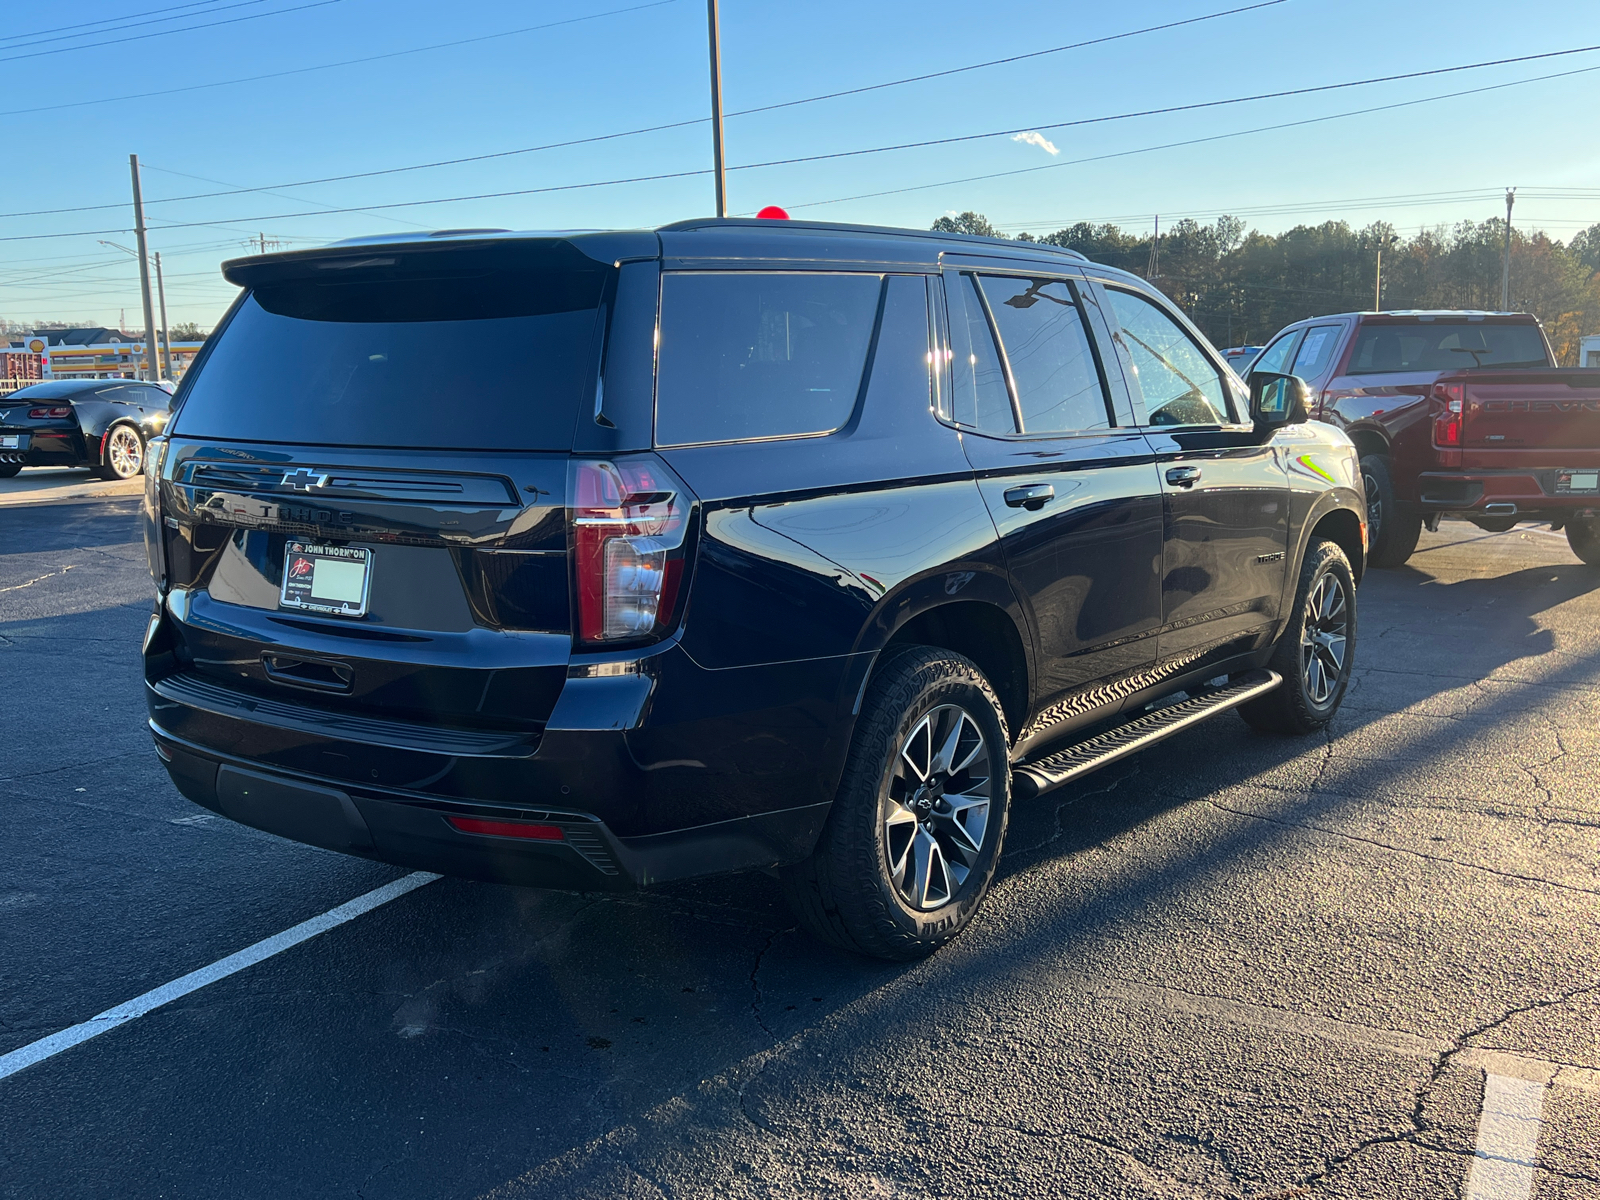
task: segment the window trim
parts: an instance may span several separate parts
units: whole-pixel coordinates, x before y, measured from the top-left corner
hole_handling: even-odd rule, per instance
[[[1213,349],[1208,351],[1206,342],[1199,338],[1185,315],[1154,289],[1142,289],[1120,281],[1105,279],[1100,282],[1107,293],[1122,291],[1149,303],[1167,315],[1207,362],[1211,364],[1232,406],[1241,399],[1228,380],[1237,376]],[[1253,425],[1248,419],[1240,420],[1230,412],[1230,420],[1220,423],[1177,425],[1155,425],[1150,422],[1150,411],[1141,383],[1135,403],[1135,415],[1144,417],[1134,428],[1161,433],[1217,431],[1232,432],[1251,429]],[[1121,343],[1122,351],[1131,363],[1131,353],[1123,337],[1123,327],[1114,305],[1107,303],[1108,316],[1117,322],[1111,333],[1113,340]],[[1129,381],[1130,399],[1137,377],[1136,373]]]
[[[1008,263],[1000,269],[963,263],[951,263],[940,271],[940,300],[945,326],[945,352],[946,366],[943,377],[950,393],[949,411],[940,408],[938,415],[941,422],[965,434],[1014,441],[1101,437],[1129,428],[1120,424],[1104,358],[1083,300],[1083,291],[1088,285],[1085,275],[1064,273],[1058,268],[1046,271],[1024,270],[1028,264]],[[1108,425],[1105,429],[1049,431],[1028,431],[1022,416],[1019,396],[1007,351],[979,276],[1064,283],[1071,295],[1095,364]],[[959,421],[953,413],[953,342],[949,329],[950,316],[945,289],[951,276],[969,276],[980,303],[1004,375],[1014,422],[1017,428],[1009,432],[988,430]]]
[[[889,291],[888,282],[892,275],[920,276],[921,272],[862,270],[816,270],[799,267],[777,270],[762,268],[697,268],[660,270],[657,282],[656,348],[651,397],[651,449],[675,450],[709,446],[741,445],[812,440],[834,436],[851,427],[858,421],[872,375]],[[877,278],[879,286],[872,326],[854,401],[841,424],[827,430],[702,441],[663,443],[658,438],[661,330],[666,278],[670,276],[687,275],[746,275],[750,274],[819,276],[823,275]]]

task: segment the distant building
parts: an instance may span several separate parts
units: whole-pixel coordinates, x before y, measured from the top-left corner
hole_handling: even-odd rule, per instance
[[[1581,337],[1579,344],[1578,364],[1582,367],[1600,367],[1600,335]]]
[[[42,329],[11,340],[9,349],[14,352],[39,354],[42,378],[135,378],[145,367],[145,347],[143,338],[103,327]],[[173,341],[170,346],[173,381],[180,380],[204,343],[193,341]]]

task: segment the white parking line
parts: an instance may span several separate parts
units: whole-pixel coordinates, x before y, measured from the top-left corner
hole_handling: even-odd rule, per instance
[[[437,874],[419,871],[376,889],[157,988],[73,1026],[0,1056],[0,1080],[46,1059],[118,1027],[201,988],[247,968],[440,878]]]
[[[1463,1200],[1527,1200],[1532,1194],[1545,1083],[1486,1072],[1484,1096],[1477,1133],[1476,1148]]]

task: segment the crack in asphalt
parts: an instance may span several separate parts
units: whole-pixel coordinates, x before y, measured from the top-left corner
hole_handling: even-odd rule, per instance
[[[22,590],[50,578],[60,576],[73,569],[77,568],[80,564],[69,564],[56,571],[52,571],[21,583],[0,588],[0,593]]]
[[[748,979],[753,995],[751,1003],[751,1010],[756,1022],[775,1042],[781,1040],[778,1034],[767,1025],[762,1015],[761,1008],[763,996],[758,977],[763,960],[778,938],[793,930],[787,929],[772,932],[757,952]]]
[[[1261,1200],[1286,1200],[1311,1194],[1312,1189],[1329,1179],[1335,1171],[1377,1146],[1404,1143],[1425,1151],[1450,1154],[1469,1159],[1476,1156],[1476,1151],[1463,1151],[1420,1140],[1437,1129],[1425,1114],[1428,1102],[1456,1056],[1472,1049],[1471,1042],[1523,1014],[1568,1003],[1580,996],[1600,991],[1599,982],[1552,995],[1504,1011],[1499,1016],[1458,1035],[1447,1048],[1436,1055],[1427,1080],[1418,1091],[1409,1119],[1411,1128],[1365,1138],[1346,1151],[1326,1159],[1321,1169],[1290,1187],[1271,1194]],[[1543,1172],[1573,1178],[1570,1174],[1540,1165],[1535,1167]],[[1578,1179],[1592,1178],[1579,1175]]]
[[[1425,852],[1313,823],[1287,820],[1228,806],[1208,796],[1200,800],[1224,812],[1284,827],[1319,832],[1346,840],[1369,845],[1393,852],[1506,878],[1519,880],[1583,894],[1600,895],[1600,890],[1515,872],[1507,871],[1446,856],[1429,854]]]
[[[1103,787],[1088,791],[1077,792],[1055,804],[1052,814],[1053,830],[1048,836],[1031,845],[1019,847],[1004,847],[1004,856],[1028,854],[1049,847],[1066,835],[1062,820],[1062,814],[1067,809],[1097,796],[1107,795],[1116,790],[1124,783],[1140,774],[1142,769],[1136,758],[1130,764],[1130,768]]]

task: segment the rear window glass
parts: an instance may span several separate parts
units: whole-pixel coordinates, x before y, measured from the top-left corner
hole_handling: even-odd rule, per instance
[[[1405,325],[1365,324],[1358,332],[1347,373],[1355,375],[1418,371],[1440,371],[1484,366],[1515,367],[1541,367],[1550,365],[1540,331],[1533,324],[1490,324],[1482,322],[1436,321]]]
[[[608,268],[477,269],[427,275],[394,275],[357,281],[310,279],[258,286],[244,298],[192,380],[175,423],[175,433],[190,436],[309,444],[478,449],[569,449],[586,379],[595,362],[597,319]]]
[[[682,272],[663,275],[657,386],[656,444],[682,445],[828,433],[845,425],[854,410],[876,319],[883,279],[876,275],[809,273],[724,272]]]

